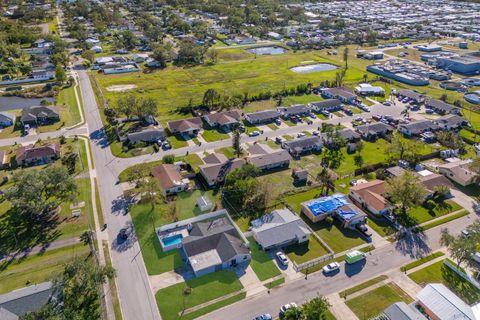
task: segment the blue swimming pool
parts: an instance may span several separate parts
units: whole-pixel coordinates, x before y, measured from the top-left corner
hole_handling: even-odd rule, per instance
[[[161,239],[162,242],[165,247],[181,244],[183,237],[181,234],[176,234],[176,235],[165,237]]]

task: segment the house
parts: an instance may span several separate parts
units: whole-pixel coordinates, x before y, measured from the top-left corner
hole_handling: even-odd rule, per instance
[[[462,186],[467,186],[475,183],[476,173],[471,170],[470,171],[471,159],[461,160],[439,165],[437,168],[439,173],[443,175],[453,181]]]
[[[351,104],[355,101],[357,97],[356,96],[349,88],[344,87],[340,87],[338,88],[324,88],[320,90],[323,97],[331,99],[337,99],[346,104]]]
[[[189,180],[183,178],[177,166],[173,164],[162,164],[153,168],[151,173],[159,182],[161,188],[166,195],[175,194],[187,190],[189,186]]]
[[[387,318],[383,320],[428,320],[420,311],[416,309],[414,305],[408,305],[402,301],[393,304],[383,311],[383,315]]]
[[[356,142],[360,140],[360,134],[348,128],[344,128],[337,131],[340,137],[342,137],[347,143],[351,143]],[[321,134],[323,141],[328,148],[329,141],[329,137],[328,139],[327,134]]]
[[[384,137],[389,134],[393,133],[393,127],[382,122],[378,122],[369,124],[363,125],[361,125],[356,127],[356,131],[360,134],[363,139],[368,140],[376,140],[377,138]]]
[[[342,227],[351,229],[355,229],[359,225],[364,225],[367,220],[367,215],[364,213],[357,210],[350,204],[346,204],[336,209],[335,214],[334,212],[333,217],[340,221]]]
[[[60,144],[49,144],[37,147],[33,145],[21,146],[16,150],[16,155],[15,159],[17,164],[23,166],[44,164],[59,159],[60,155]]]
[[[434,122],[430,120],[416,120],[418,121],[414,121],[407,124],[402,124],[398,126],[398,131],[409,137],[418,136],[425,132],[431,131],[435,131],[439,129],[439,126]]]
[[[288,119],[292,117],[293,116],[305,116],[309,114],[310,112],[310,108],[304,105],[300,104],[296,104],[289,107],[281,107],[277,108],[281,115],[284,119]]]
[[[397,96],[400,98],[407,98],[416,103],[416,104],[420,104],[424,102],[425,102],[425,95],[411,90],[406,89],[402,89],[398,91]]]
[[[216,271],[222,270],[242,265],[248,265],[251,259],[248,241],[239,231],[229,217],[219,217],[213,220],[196,222],[192,224],[188,236],[182,239],[182,251],[186,259],[188,264],[192,269],[195,276],[199,276]]]
[[[91,50],[95,52],[96,53],[100,53],[104,50],[103,49],[102,47],[98,45],[93,45],[95,46],[92,46]]]
[[[286,208],[275,210],[251,222],[251,230],[253,237],[263,250],[268,250],[288,247],[286,246],[307,242],[312,232],[301,218]]]
[[[205,164],[200,166],[199,167],[199,173],[204,179],[208,186],[210,187],[223,182],[227,174],[232,171],[243,166],[246,162],[242,159],[228,159],[225,155],[218,153],[213,153],[204,157],[203,160]]]
[[[16,116],[14,113],[6,112],[0,112],[0,127],[5,127],[12,126],[15,122]]]
[[[293,177],[295,182],[298,183],[306,183],[308,179],[309,174],[307,170],[298,168],[294,168],[296,169],[292,169],[292,177]]]
[[[53,285],[50,281],[41,283],[22,288],[0,295],[0,319],[7,320],[17,320],[29,313],[35,312],[39,310],[44,306],[48,304],[56,305],[61,303],[61,290]]]
[[[203,125],[202,119],[199,117],[195,117],[193,118],[185,119],[172,121],[168,122],[167,125],[171,134],[185,134],[190,136],[194,136],[198,134],[198,132],[202,129]]]
[[[425,102],[425,108],[433,110],[437,113],[442,115],[449,114],[459,114],[461,110],[457,107],[453,105],[447,103],[441,100],[431,99],[430,99]]]
[[[417,295],[417,305],[421,307],[423,311],[430,319],[447,320],[455,319],[474,320],[478,319],[475,315],[471,307],[467,304],[444,285],[440,283],[428,283]]]
[[[360,95],[365,96],[384,96],[385,92],[385,91],[382,87],[378,86],[373,86],[367,83],[361,83],[363,84],[359,84],[355,89],[355,92]]]
[[[52,123],[60,120],[59,109],[58,107],[38,106],[31,106],[33,107],[23,108],[20,120],[23,126],[27,124],[33,126],[42,125]]]
[[[350,188],[349,197],[356,203],[364,209],[366,209],[372,213],[379,215],[387,213],[392,207],[391,203],[384,197],[385,191],[385,181],[379,180],[374,180],[364,183],[360,183]]]
[[[290,154],[285,150],[280,150],[276,151],[266,151],[263,153],[259,153],[251,155],[246,160],[251,164],[263,171],[268,170],[280,168],[287,168],[289,165],[292,158]]]
[[[302,213],[306,215],[311,221],[315,223],[323,220],[329,216],[332,216],[336,211],[338,209],[348,204],[346,196],[341,194],[333,194],[335,195],[324,197],[318,198],[301,203],[301,209]]]
[[[286,150],[293,156],[298,156],[303,153],[308,152],[316,152],[321,151],[322,147],[323,147],[323,143],[321,138],[317,136],[304,136],[306,137],[301,137],[293,140],[287,141],[282,142],[282,148]]]
[[[444,176],[440,174],[434,173],[428,170],[424,170],[416,172],[416,174],[419,178],[421,182],[427,190],[427,194],[426,198],[428,198],[435,194],[437,188],[441,186],[445,186],[449,188],[454,188],[453,184]]]
[[[446,130],[457,130],[464,126],[468,125],[468,121],[464,118],[455,114],[448,114],[433,120],[441,129]]]
[[[245,114],[245,118],[249,123],[253,125],[257,124],[270,123],[274,121],[280,117],[280,112],[279,114],[278,110],[270,109],[271,110],[267,110],[251,113],[249,113]]]
[[[235,125],[239,124],[241,117],[241,111],[234,109],[236,110],[231,110],[227,111],[214,113],[203,116],[203,120],[211,127],[217,127],[225,132],[230,131],[234,128]]]
[[[323,111],[333,112],[341,109],[342,103],[340,100],[336,99],[327,99],[322,101],[309,103],[309,107],[313,109],[315,111],[319,113]]]
[[[133,54],[132,57],[133,61],[135,61],[137,63],[145,62],[148,59],[149,55],[145,53],[135,53],[137,54]]]
[[[150,128],[137,132],[135,132],[127,134],[127,140],[130,144],[134,144],[138,142],[155,143],[165,140],[167,136],[165,130],[162,128]]]

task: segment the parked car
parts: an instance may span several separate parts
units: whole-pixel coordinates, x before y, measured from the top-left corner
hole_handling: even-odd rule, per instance
[[[346,114],[350,116],[353,115],[353,111],[349,109],[345,109],[344,112]]]
[[[434,112],[434,110],[430,109],[425,109],[425,112],[428,114],[433,114]]]
[[[305,136],[305,133],[301,132],[297,134],[297,138],[300,138]]]
[[[288,260],[286,256],[283,252],[280,251],[276,253],[276,257],[282,265],[287,266],[288,266]]]
[[[310,112],[309,115],[310,118],[315,119],[316,119],[316,115],[312,112]]]
[[[362,117],[358,117],[354,119],[355,121],[360,122],[364,119]]]
[[[326,110],[322,110],[321,112],[323,115],[328,117],[330,114],[330,112]]]
[[[162,143],[162,148],[163,150],[167,150],[171,149],[171,144],[167,141],[166,141]]]
[[[323,267],[322,269],[325,274],[327,274],[337,270],[340,268],[340,264],[337,262],[333,262]]]
[[[120,239],[125,240],[128,238],[132,231],[131,228],[122,228],[119,232],[118,236],[119,236]]]
[[[320,134],[319,131],[315,131],[317,130],[313,131],[312,133],[314,136],[318,136]]]
[[[384,101],[383,104],[383,105],[387,106],[391,106],[391,102],[387,100],[388,101]]]
[[[281,120],[277,118],[277,119],[274,120],[274,123],[277,125],[281,125]]]
[[[260,132],[258,131],[253,131],[248,134],[251,138],[252,137],[259,136],[260,134]]]
[[[281,137],[276,137],[275,140],[275,142],[279,144],[283,143],[285,139]]]
[[[265,314],[263,314],[258,316],[253,319],[254,320],[271,320],[273,319],[271,315],[267,313]]]
[[[245,126],[243,125],[239,125],[238,128],[239,131],[241,132],[245,132]]]
[[[290,302],[292,303],[289,303],[285,305],[283,305],[280,309],[280,316],[283,316],[287,310],[291,309],[292,308],[298,308],[298,305],[294,302]]]
[[[461,233],[463,237],[469,237],[470,234],[469,231],[465,229],[464,231],[463,229]]]
[[[369,230],[365,224],[357,224],[356,227],[357,230],[365,236],[367,237],[371,237],[372,235],[372,234]]]

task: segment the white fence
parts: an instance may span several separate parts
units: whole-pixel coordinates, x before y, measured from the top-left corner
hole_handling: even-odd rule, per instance
[[[480,290],[480,283],[475,279],[474,278],[463,271],[457,268],[457,266],[452,264],[452,263],[447,260],[444,260],[444,264],[449,268],[456,273],[465,280],[467,281]]]
[[[293,267],[296,272],[301,272],[299,271],[304,270],[312,267],[325,262],[334,258],[334,254],[332,253],[325,255],[315,259],[313,259],[304,263],[299,264],[297,265],[294,261],[293,263]]]

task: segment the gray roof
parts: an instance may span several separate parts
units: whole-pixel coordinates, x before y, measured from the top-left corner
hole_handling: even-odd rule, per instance
[[[155,141],[162,140],[166,138],[166,133],[164,129],[162,128],[152,128],[150,129],[146,129],[142,131],[127,134],[127,138],[130,142],[135,143],[141,141],[150,142]]]
[[[402,96],[407,97],[414,100],[419,101],[423,100],[425,97],[425,95],[411,90],[405,89],[401,89],[398,93]]]
[[[249,162],[255,166],[261,168],[266,166],[284,162],[292,160],[292,158],[289,153],[285,150],[279,150],[271,153],[255,155],[248,158]]]
[[[306,113],[308,113],[310,110],[311,109],[306,106],[301,104],[296,104],[298,105],[293,105],[289,107],[281,107],[277,108],[279,112],[286,116],[303,114]]]
[[[326,99],[326,100],[318,102],[314,102],[310,103],[311,106],[316,108],[319,109],[328,109],[333,107],[337,107],[341,105],[342,104],[340,100],[336,99]]]
[[[304,149],[309,148],[313,146],[323,146],[323,144],[320,137],[316,136],[306,136],[304,137],[298,138],[293,140],[284,142],[284,144],[289,150]]]
[[[300,239],[305,236],[309,236],[311,232],[305,222],[299,217],[287,209],[279,209],[263,216],[252,223],[253,224],[252,231],[258,243],[264,248],[270,248],[270,247],[286,243],[293,240]]]
[[[441,100],[430,99],[428,100],[427,100],[425,104],[427,107],[442,111],[448,113],[452,111],[453,110],[458,110],[459,108],[453,105],[447,103]]]
[[[400,176],[404,174],[406,170],[403,168],[399,166],[395,166],[386,169],[386,172],[395,177]]]
[[[416,310],[414,306],[410,306],[403,302],[397,302],[388,307],[384,312],[385,316],[390,320],[426,320],[427,318],[423,316],[420,312]]]
[[[274,119],[279,117],[280,115],[280,113],[276,110],[272,110],[274,109],[270,110],[267,110],[251,113],[246,114],[246,117],[247,115],[249,119],[256,121],[264,121]]]
[[[31,106],[33,107],[29,107],[22,110],[21,119],[22,122],[27,121],[36,121],[38,117],[47,118],[59,118],[59,111],[58,107],[40,106]]]
[[[442,320],[472,320],[476,319],[474,315],[471,307],[467,305],[464,301],[457,296],[444,285],[439,283],[435,283],[431,284],[427,284],[417,295],[418,300]]]
[[[31,312],[37,311],[44,305],[53,301],[55,293],[55,288],[53,288],[51,282],[45,282],[39,284],[26,287],[9,292],[0,296],[0,318],[4,319],[3,315],[7,315],[11,316],[13,314],[19,317]]]
[[[350,92],[343,88],[328,88],[330,89],[326,89],[325,92],[329,92],[332,96],[337,97],[341,97],[347,99],[349,99],[356,96],[354,93]]]
[[[241,167],[245,164],[245,160],[241,159],[236,159],[230,160],[226,159],[225,161],[208,163],[199,167],[200,172],[205,179],[209,184],[223,181],[225,176],[230,172],[237,168]]]
[[[410,123],[407,124],[403,124],[400,126],[408,130],[412,133],[414,134],[418,134],[427,131],[431,131],[438,130],[439,126],[435,123],[430,120],[417,120],[419,121],[414,121]]]
[[[356,140],[360,138],[360,135],[356,132],[351,129],[347,128],[345,128],[338,131],[341,137],[345,139],[347,141],[351,141]],[[327,135],[326,134],[322,134],[322,136],[325,138],[323,139],[327,139]]]
[[[451,114],[448,114],[433,120],[437,123],[443,123],[451,125],[462,125],[468,123],[468,121],[464,118],[460,116]]]
[[[6,112],[0,112],[0,121],[5,121],[9,120],[13,122],[15,121],[16,115],[14,113]]]
[[[357,132],[358,132],[365,135],[372,134],[377,134],[382,133],[389,132],[393,131],[393,127],[382,122],[377,122],[375,123],[358,126],[356,128]]]

